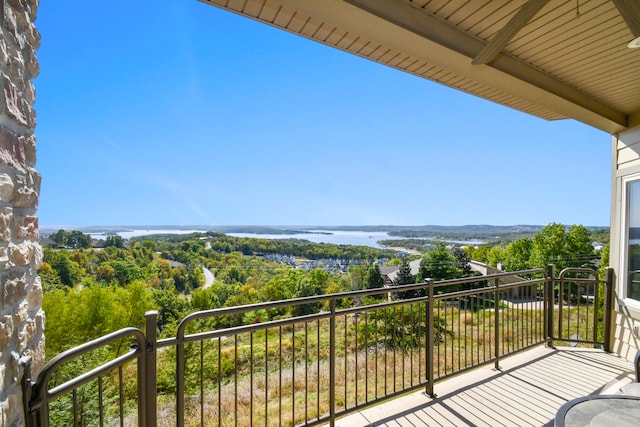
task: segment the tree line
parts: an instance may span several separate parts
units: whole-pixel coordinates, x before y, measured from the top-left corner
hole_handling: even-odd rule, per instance
[[[376,259],[392,252],[354,246],[304,243],[293,241],[235,238],[217,233],[146,238],[125,242],[115,238],[104,249],[91,249],[80,246],[74,249],[44,249],[44,264],[39,271],[45,292],[43,306],[47,314],[47,356],[50,357],[67,348],[125,326],[142,327],[144,312],[149,309],[159,310],[160,335],[171,335],[182,318],[193,311],[299,297],[382,287],[385,282]],[[506,245],[457,247],[441,243],[423,252],[418,275],[412,275],[408,263],[411,258],[392,257],[387,264],[400,266],[394,285],[422,282],[428,278],[439,280],[473,276],[468,264],[471,259],[495,266],[502,264],[507,272],[545,266],[552,262],[557,268],[590,266],[607,265],[608,247],[601,253],[594,251],[589,233],[583,226],[567,227],[554,223],[547,226],[530,238],[522,238]],[[289,252],[321,257],[331,256],[362,260],[361,264],[350,266],[346,274],[330,274],[321,269],[305,271],[266,260],[257,254],[268,252],[285,253]],[[272,319],[287,315],[314,312],[323,308],[317,305],[306,305],[296,308],[301,313],[285,313],[275,310],[247,314],[244,318],[221,319],[221,326]],[[215,282],[206,289],[201,288],[204,283],[203,266],[215,274]],[[416,293],[396,293],[392,296],[399,298],[412,298]],[[77,233],[69,232],[69,236],[78,236],[71,241],[84,242]],[[354,301],[344,300],[342,304],[349,306]]]

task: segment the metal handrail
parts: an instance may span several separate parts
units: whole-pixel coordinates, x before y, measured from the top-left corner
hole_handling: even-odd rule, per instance
[[[424,388],[428,395],[435,396],[434,385],[445,378],[484,364],[494,363],[497,370],[502,357],[548,341],[551,346],[555,340],[601,344],[610,349],[610,306],[612,299],[612,273],[608,271],[605,280],[600,280],[595,269],[564,269],[555,279],[552,266],[547,269],[534,269],[436,282],[429,280],[424,283],[348,292],[201,311],[186,316],[179,325],[175,337],[156,339],[157,312],[147,312],[146,336],[136,328],[126,328],[62,353],[48,363],[34,382],[29,381],[24,390],[30,389],[26,402],[28,425],[49,426],[49,402],[134,360],[138,364],[137,397],[139,425],[156,425],[156,371],[158,348],[176,348],[176,424],[183,427],[186,410],[186,345],[200,344],[199,367],[210,366],[218,373],[211,380],[217,384],[217,413],[220,426],[223,383],[235,384],[235,417],[238,417],[238,337],[248,337],[252,347],[254,334],[264,334],[262,357],[255,356],[253,346],[247,361],[252,388],[256,374],[264,381],[265,399],[260,413],[268,414],[269,404],[266,395],[269,386],[278,390],[278,415],[282,424],[282,392],[288,393],[293,402],[291,420],[295,419],[295,389],[283,390],[283,368],[295,377],[299,368],[305,377],[304,393],[315,392],[316,408],[309,414],[306,402],[304,412],[305,425],[334,424],[338,417],[417,388]],[[597,340],[596,307],[601,303],[596,289],[593,305],[584,309],[594,334],[592,340],[566,337],[562,334],[564,310],[582,310],[582,307],[566,307],[563,301],[554,302],[554,288],[562,295],[565,286],[605,285],[605,311],[603,340]],[[325,303],[326,311],[219,329],[190,330],[190,325],[197,321],[267,309],[292,307],[314,303]],[[52,388],[48,385],[57,368],[82,355],[126,338],[134,338],[135,344],[126,353]],[[423,295],[404,300],[375,301],[363,306],[339,308],[337,302],[349,298],[357,301],[368,296],[393,294],[422,289]],[[319,376],[322,352],[326,351],[329,378],[321,391],[320,376],[316,377],[317,388],[310,391],[306,376],[311,372]],[[489,333],[489,346],[467,349],[468,327],[472,334]],[[230,378],[222,377],[222,345],[236,367]],[[442,287],[484,282],[482,287],[437,294]],[[200,416],[204,423],[204,376],[200,372]],[[503,305],[507,294],[529,295],[509,305]],[[289,330],[292,350],[282,350],[284,330]],[[215,350],[210,361],[204,359],[203,346],[206,341]],[[327,392],[327,411],[320,408],[320,394]],[[355,396],[347,396],[347,381],[354,381]],[[395,346],[407,339],[417,342],[404,349]],[[275,384],[268,376],[271,369],[280,370]],[[572,273],[588,273],[591,278],[570,278]],[[316,335],[317,342],[309,343],[308,326]],[[322,348],[320,341],[321,334],[326,334],[328,347]],[[283,366],[283,356],[291,358],[292,367]],[[502,283],[506,277],[519,279],[510,283]],[[275,347],[276,355],[269,356],[270,347]],[[367,367],[361,377],[358,370]],[[253,389],[250,393],[253,409]],[[522,333],[534,335],[517,336]]]
[[[30,387],[31,395],[27,400],[29,405],[27,413],[39,420],[39,426],[49,426],[48,413],[48,402],[69,391],[77,388],[93,380],[114,369],[122,366],[134,359],[138,359],[138,374],[141,379],[145,368],[143,354],[145,346],[145,337],[143,332],[138,329],[129,327],[111,333],[60,353],[47,363]],[[50,379],[59,367],[66,363],[92,351],[109,345],[115,342],[127,338],[135,338],[135,344],[128,352],[77,377],[51,389],[48,388]],[[144,381],[139,381],[138,395],[140,406],[138,415],[141,425],[145,425],[145,418],[144,397],[146,393],[144,386]],[[34,420],[28,414],[27,419]]]

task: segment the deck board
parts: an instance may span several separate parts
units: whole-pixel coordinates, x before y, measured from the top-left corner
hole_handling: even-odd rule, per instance
[[[501,361],[501,371],[494,371],[491,366],[483,367],[435,384],[436,399],[432,399],[423,392],[415,392],[364,410],[338,420],[335,426],[344,427],[375,426],[386,427],[459,426],[464,425],[487,426],[552,426],[557,409],[566,401],[589,394],[610,394],[616,392],[620,386],[634,381],[632,363],[615,355],[592,349],[538,347]]]

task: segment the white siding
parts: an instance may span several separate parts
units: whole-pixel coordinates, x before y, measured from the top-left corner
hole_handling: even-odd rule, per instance
[[[623,183],[623,179],[628,176],[640,173],[640,126],[612,137],[613,163],[611,219],[611,245],[610,264],[616,271],[616,282],[615,293],[616,299],[614,321],[614,352],[627,359],[632,360],[636,353],[640,348],[640,338],[633,334],[634,324],[640,323],[640,311],[619,305],[617,297],[621,295],[622,285],[621,280],[624,275],[620,270],[622,264],[621,260],[626,232],[623,228],[622,221],[625,214],[623,203],[625,189]]]

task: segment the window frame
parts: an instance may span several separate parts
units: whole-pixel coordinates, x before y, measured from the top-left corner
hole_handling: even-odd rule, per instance
[[[629,230],[631,213],[630,196],[632,184],[640,185],[640,172],[638,172],[621,177],[621,193],[620,232],[621,239],[620,242],[620,270],[619,285],[619,299],[620,304],[640,311],[640,299],[635,299],[628,296],[629,284],[629,239],[630,235]]]

